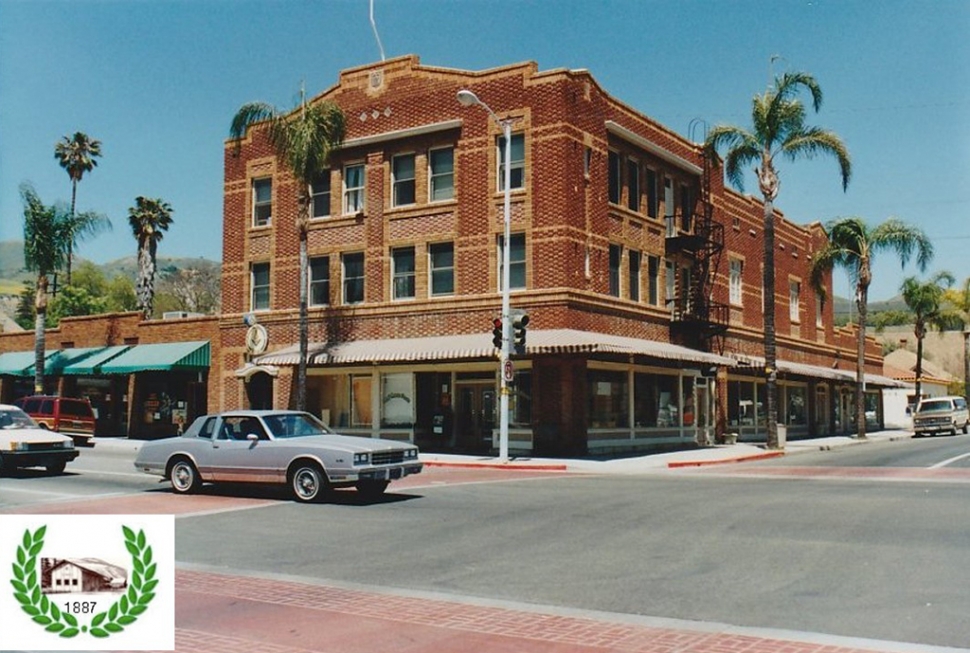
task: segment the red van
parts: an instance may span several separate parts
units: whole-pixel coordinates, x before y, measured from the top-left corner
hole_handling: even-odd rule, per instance
[[[95,433],[96,419],[89,400],[56,396],[37,395],[19,399],[13,402],[36,421],[40,427],[71,436],[77,445],[88,444],[90,439]]]

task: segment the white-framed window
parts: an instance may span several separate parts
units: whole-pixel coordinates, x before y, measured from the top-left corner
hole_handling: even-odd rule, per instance
[[[670,178],[665,176],[664,183],[664,209],[666,225],[666,236],[671,237],[676,235],[674,181]]]
[[[308,272],[308,304],[311,306],[322,306],[330,304],[330,282],[329,257],[324,256],[322,257],[313,257],[309,259]]]
[[[380,418],[382,427],[391,427],[406,428],[413,425],[415,418],[415,398],[414,374],[410,372],[403,373],[387,373],[381,375],[383,389],[381,394],[382,400],[382,406]]]
[[[392,161],[392,185],[393,191],[392,195],[393,207],[415,204],[415,154],[409,153],[393,156]]]
[[[415,297],[415,247],[393,248],[391,252],[392,274],[392,300],[412,299]]]
[[[627,180],[628,192],[627,205],[629,209],[636,212],[640,212],[640,165],[638,161],[634,159],[627,159]]]
[[[310,187],[311,197],[311,218],[322,218],[330,216],[331,187],[330,170],[326,169],[314,177]]]
[[[444,243],[432,243],[429,247],[429,268],[431,295],[436,296],[453,295],[455,287],[454,276],[454,245],[450,242]]]
[[[792,281],[789,285],[789,304],[790,318],[791,322],[799,322],[800,283],[796,281]]]
[[[525,157],[524,144],[524,134],[513,134],[511,137],[511,151],[510,155],[511,159],[510,174],[510,189],[517,189],[524,188]],[[504,191],[504,169],[504,137],[497,137],[497,144],[498,176],[498,191]]]
[[[621,192],[621,168],[622,160],[620,154],[611,150],[608,154],[608,199],[610,203],[617,204],[620,202]]]
[[[252,311],[265,310],[269,310],[270,306],[270,265],[267,261],[262,263],[253,263],[251,267],[251,300],[250,305]]]
[[[659,291],[660,287],[659,282],[659,277],[660,261],[658,256],[648,256],[648,304],[655,306],[659,305]]]
[[[622,246],[610,244],[609,249],[609,294],[614,297],[620,297],[620,271],[622,256]]]
[[[252,183],[253,211],[253,226],[258,227],[263,226],[267,226],[271,223],[272,213],[272,178],[262,178],[260,179],[254,179]]]
[[[630,250],[628,254],[629,284],[629,300],[640,302],[640,285],[641,263],[641,252],[634,250]]]
[[[364,254],[361,252],[342,254],[342,266],[343,304],[349,304],[363,303],[364,299]]]
[[[525,233],[513,233],[510,237],[510,274],[509,278],[510,284],[510,289],[526,289],[526,256]],[[501,291],[503,280],[503,256],[504,236],[498,236],[498,271],[499,291]]]
[[[428,155],[429,165],[429,198],[431,202],[450,200],[454,198],[454,148],[449,146],[430,150]]]
[[[739,306],[743,304],[742,284],[743,261],[739,259],[729,259],[729,299],[731,304]]]
[[[365,186],[366,182],[365,167],[363,163],[358,164],[349,165],[344,168],[343,189],[344,198],[343,203],[343,214],[355,214],[366,210],[365,200]]]

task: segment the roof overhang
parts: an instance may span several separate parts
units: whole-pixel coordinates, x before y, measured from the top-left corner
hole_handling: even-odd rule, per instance
[[[703,172],[702,168],[684,158],[661,147],[649,140],[611,120],[605,122],[607,132],[635,145],[646,151],[671,164],[694,175],[701,176]]]

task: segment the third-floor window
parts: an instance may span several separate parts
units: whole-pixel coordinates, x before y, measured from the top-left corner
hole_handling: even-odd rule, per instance
[[[271,178],[255,179],[252,186],[253,192],[253,227],[266,226],[270,224],[272,213],[272,182]]]
[[[365,210],[365,167],[363,163],[359,164],[349,165],[344,168],[344,195],[343,210],[344,214],[354,214]]]
[[[519,189],[525,187],[524,178],[525,159],[524,142],[524,134],[513,134],[511,137],[511,151],[510,155],[511,159],[510,174],[510,189]],[[498,190],[504,191],[505,160],[504,141],[504,137],[498,137],[497,142],[498,168]]]
[[[415,203],[415,154],[403,154],[392,157],[392,166],[393,206],[403,206]]]
[[[454,199],[454,150],[451,146],[446,148],[434,149],[429,152],[429,199],[433,202]]]
[[[326,169],[313,178],[310,189],[311,195],[311,218],[317,218],[326,217],[330,215],[331,185],[330,174],[330,170]]]

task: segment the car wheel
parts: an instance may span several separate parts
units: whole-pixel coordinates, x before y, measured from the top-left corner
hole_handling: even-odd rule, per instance
[[[300,462],[294,467],[290,477],[290,486],[296,500],[305,503],[310,503],[316,501],[326,494],[328,487],[328,480],[318,464],[311,462]]]
[[[55,463],[46,465],[46,471],[50,474],[60,474],[64,472],[66,468],[66,461],[60,461]]]
[[[968,423],[965,423],[962,429],[962,433],[967,435],[969,431],[970,433],[970,421],[966,422]]]
[[[196,492],[201,487],[202,483],[197,470],[190,460],[184,458],[180,458],[173,463],[169,473],[169,478],[174,492],[181,494],[188,494]]]
[[[0,454],[0,475],[9,473],[14,470],[14,466],[8,462],[4,460],[3,456]]]
[[[359,481],[356,485],[357,492],[365,499],[375,499],[381,497],[390,483],[386,480],[380,481]]]

